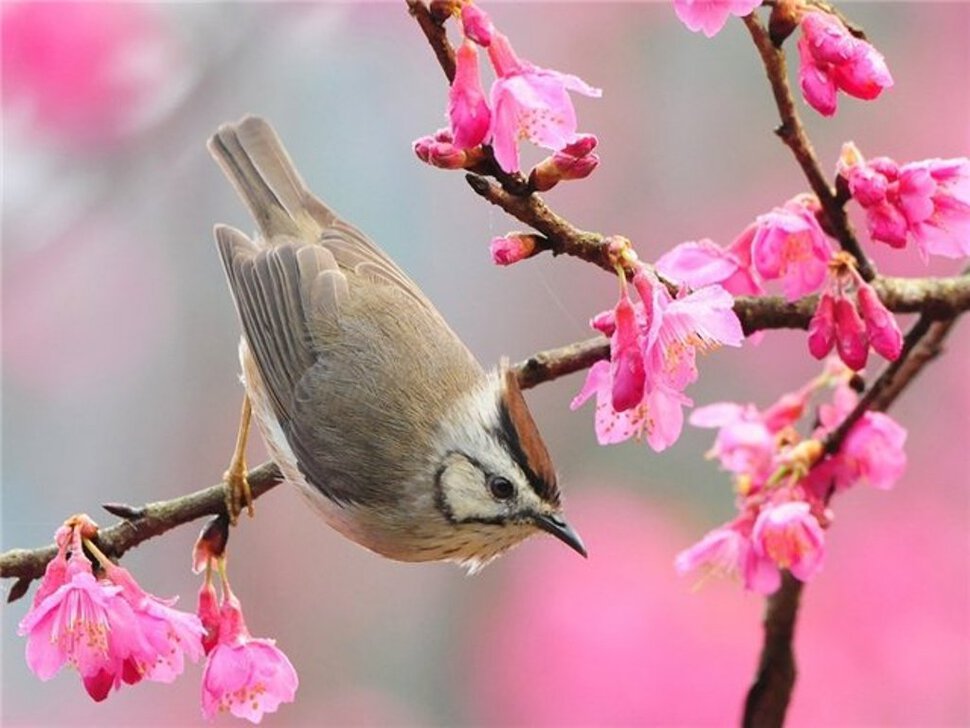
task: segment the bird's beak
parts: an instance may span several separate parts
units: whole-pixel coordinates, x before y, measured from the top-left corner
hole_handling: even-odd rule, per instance
[[[533,518],[534,524],[539,528],[551,534],[580,554],[584,557],[587,557],[587,551],[580,536],[564,519],[560,514],[536,514]]]

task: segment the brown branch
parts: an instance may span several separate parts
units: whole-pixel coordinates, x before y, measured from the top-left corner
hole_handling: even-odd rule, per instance
[[[843,204],[823,173],[810,140],[797,112],[788,79],[787,65],[784,51],[774,45],[766,28],[756,14],[753,13],[743,18],[762,60],[781,120],[781,125],[774,131],[792,152],[820,203],[825,217],[825,226],[839,242],[842,248],[853,255],[858,263],[858,270],[865,280],[872,280],[876,274],[874,268],[863,251],[849,222]]]
[[[448,39],[443,25],[435,20],[424,0],[406,0],[410,14],[418,22],[434,53],[449,83],[453,82],[456,69],[455,52]]]
[[[205,517],[225,513],[225,488],[221,483],[174,499],[152,503],[136,508],[122,504],[107,504],[108,512],[125,514],[125,519],[111,526],[99,530],[96,544],[111,558],[120,558],[129,550],[180,525]],[[514,367],[522,388],[529,388],[586,368],[595,361],[608,356],[609,346],[605,339],[600,337],[535,354]],[[53,545],[34,549],[14,549],[0,554],[0,577],[17,579],[8,595],[8,601],[13,601],[24,594],[32,581],[42,576],[47,564],[55,555],[57,549]],[[255,500],[283,481],[276,464],[267,462],[248,472],[248,478]]]
[[[764,620],[764,641],[755,680],[746,697],[742,724],[746,727],[782,726],[796,678],[796,666],[793,645],[794,629],[803,583],[785,571],[780,589],[768,598]],[[921,316],[906,335],[903,350],[899,358],[888,366],[863,395],[854,409],[826,439],[825,452],[835,453],[850,429],[866,411],[886,411],[927,364],[939,355],[945,338],[955,323],[956,317],[935,322],[929,316]]]

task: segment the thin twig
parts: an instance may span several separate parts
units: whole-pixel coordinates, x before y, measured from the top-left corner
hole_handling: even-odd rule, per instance
[[[781,121],[775,132],[792,152],[820,203],[825,217],[826,227],[839,242],[842,248],[853,255],[858,263],[858,270],[865,280],[872,280],[876,273],[871,263],[863,251],[849,222],[842,203],[837,197],[822,171],[812,145],[797,112],[788,79],[787,65],[784,51],[774,45],[766,28],[758,16],[754,13],[743,18],[761,58],[769,81]]]

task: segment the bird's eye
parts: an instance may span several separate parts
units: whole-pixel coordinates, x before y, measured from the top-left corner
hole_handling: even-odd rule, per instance
[[[515,486],[507,479],[500,476],[494,476],[489,478],[488,483],[488,487],[491,494],[496,500],[505,501],[511,499],[515,493]]]

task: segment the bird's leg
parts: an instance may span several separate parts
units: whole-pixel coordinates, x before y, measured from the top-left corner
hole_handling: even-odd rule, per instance
[[[226,488],[225,500],[230,522],[235,526],[239,514],[245,506],[251,518],[254,514],[254,508],[251,490],[247,478],[247,469],[245,457],[246,445],[251,422],[252,409],[248,395],[244,394],[239,427],[235,448],[229,467],[223,477]]]

